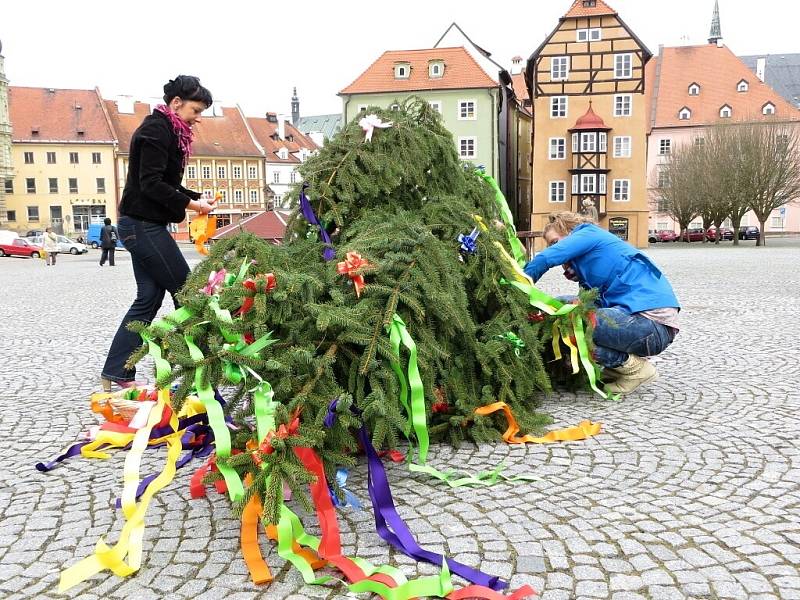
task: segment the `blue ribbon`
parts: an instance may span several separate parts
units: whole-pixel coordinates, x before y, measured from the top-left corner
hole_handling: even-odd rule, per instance
[[[477,249],[476,244],[476,240],[479,234],[478,228],[474,228],[470,234],[466,236],[462,234],[458,234],[457,240],[460,244],[460,251],[467,254],[476,254]]]
[[[303,215],[309,223],[318,227],[325,246],[323,253],[323,258],[327,261],[334,259],[336,255],[331,239],[327,231],[320,223],[306,195],[305,190],[309,187],[309,183],[303,183],[300,195],[300,207]]]
[[[339,467],[336,472],[336,481],[338,485],[344,493],[345,497],[344,503],[340,501],[334,492],[333,487],[329,485],[330,494],[334,506],[341,507],[351,507],[358,511],[364,509],[356,496],[351,491],[346,488],[346,484],[349,473],[347,469],[343,467]]]

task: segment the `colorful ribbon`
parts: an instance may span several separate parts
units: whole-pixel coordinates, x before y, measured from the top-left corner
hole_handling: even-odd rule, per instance
[[[517,236],[517,232],[513,220],[513,216],[505,198],[499,186],[493,177],[480,168],[474,172],[480,177],[489,184],[495,193],[495,201],[498,207],[501,218],[504,222],[508,241],[515,259],[520,266],[524,266],[527,262],[525,249]]]
[[[305,219],[311,224],[319,228],[320,235],[325,246],[323,250],[323,256],[324,260],[329,261],[335,258],[336,252],[332,245],[331,239],[326,229],[320,223],[306,195],[306,189],[310,186],[306,181],[302,185],[300,195],[300,205],[301,211]]]
[[[505,334],[499,335],[497,337],[509,343],[512,347],[516,356],[519,357],[522,349],[525,349],[525,342],[512,332],[506,332]]]
[[[476,241],[479,234],[478,228],[476,226],[469,235],[458,234],[457,240],[460,244],[459,248],[462,253],[474,255],[477,251]]]
[[[390,122],[383,122],[376,114],[369,114],[359,120],[359,125],[365,133],[365,142],[371,142],[373,134],[375,128],[383,129],[391,127],[394,123]]]
[[[585,420],[576,426],[548,432],[545,436],[539,437],[529,435],[518,436],[520,429],[510,407],[504,402],[497,402],[475,409],[475,415],[488,415],[501,410],[505,413],[508,424],[507,430],[502,434],[503,440],[510,444],[537,443],[549,443],[565,441],[580,441],[599,434],[601,430],[601,424]]]
[[[337,273],[348,275],[354,284],[356,294],[359,298],[361,291],[365,285],[364,275],[360,273],[355,272],[365,267],[371,266],[369,262],[361,257],[360,253],[351,251],[346,253],[346,260],[337,263]]]

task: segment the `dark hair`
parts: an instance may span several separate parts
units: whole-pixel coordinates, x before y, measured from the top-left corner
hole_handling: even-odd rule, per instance
[[[112,222],[110,218],[108,217],[107,216],[104,220],[104,224],[107,225],[111,225]]]
[[[185,75],[180,75],[163,86],[165,103],[169,104],[172,99],[176,97],[188,101],[198,101],[204,103],[206,107],[212,106],[213,100],[212,95],[209,90],[201,85],[198,77]]]

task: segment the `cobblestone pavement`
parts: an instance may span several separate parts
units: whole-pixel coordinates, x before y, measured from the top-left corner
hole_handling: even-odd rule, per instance
[[[799,426],[800,240],[771,240],[768,248],[668,245],[649,252],[669,275],[684,306],[682,334],[657,363],[661,380],[616,404],[581,394],[557,394],[543,403],[561,427],[589,418],[603,423],[603,434],[589,441],[553,445],[436,447],[431,452],[432,464],[476,470],[506,461],[509,473],[536,472],[541,481],[475,490],[453,490],[426,479],[413,479],[402,466],[388,466],[399,509],[423,544],[467,563],[540,590],[542,600],[609,598],[615,600],[691,598],[800,599],[800,457]],[[2,474],[0,489],[0,597],[54,597],[60,569],[88,555],[101,534],[114,541],[122,520],[111,505],[121,488],[123,454],[106,461],[73,460],[44,475],[32,469],[35,462],[55,456],[97,420],[86,407],[113,332],[135,291],[128,256],[120,252],[117,268],[99,268],[97,250],[84,257],[62,256],[56,268],[28,259],[0,259],[0,423]],[[127,580],[105,573],[73,589],[68,596],[86,598],[347,598],[341,587],[310,587],[270,549],[268,561],[276,577],[270,587],[253,587],[238,550],[239,527],[222,495],[190,501],[187,468],[156,497],[149,510],[143,568]],[[377,563],[399,564],[408,575],[433,574],[434,568],[394,553],[373,531],[371,512],[346,509],[340,515],[345,551]],[[553,271],[541,284],[550,292],[567,293],[572,286]],[[365,500],[363,464],[353,474],[351,487]],[[153,472],[162,454],[152,452],[141,472]]]

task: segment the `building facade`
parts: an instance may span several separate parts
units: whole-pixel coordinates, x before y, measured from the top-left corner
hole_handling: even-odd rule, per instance
[[[116,141],[99,90],[76,90],[11,86],[9,90],[9,109],[12,128],[12,161],[15,166],[13,177],[5,179],[7,227],[23,234],[27,231],[51,226],[55,231],[69,235],[86,234],[90,223],[100,223],[106,217],[117,219],[117,185],[114,169]]]
[[[429,102],[442,116],[443,124],[452,134],[460,157],[466,162],[483,165],[490,174],[497,178],[499,165],[498,138],[499,87],[494,78],[487,74],[464,47],[385,52],[349,85],[339,92],[343,105],[343,120],[345,124],[359,115],[367,114],[369,107],[392,108],[411,96],[418,96]]]
[[[0,229],[7,227],[6,181],[13,179],[12,149],[12,133],[10,121],[9,109],[8,82],[4,70],[4,58],[2,54],[2,44],[0,40]]]
[[[648,212],[646,181],[646,142],[647,124],[645,88],[645,67],[651,56],[650,52],[613,9],[602,0],[576,0],[550,35],[527,61],[525,78],[533,106],[533,192],[532,229],[541,230],[551,213],[566,210],[580,212],[587,203],[593,204],[599,214],[599,224],[638,247],[647,246]]]

